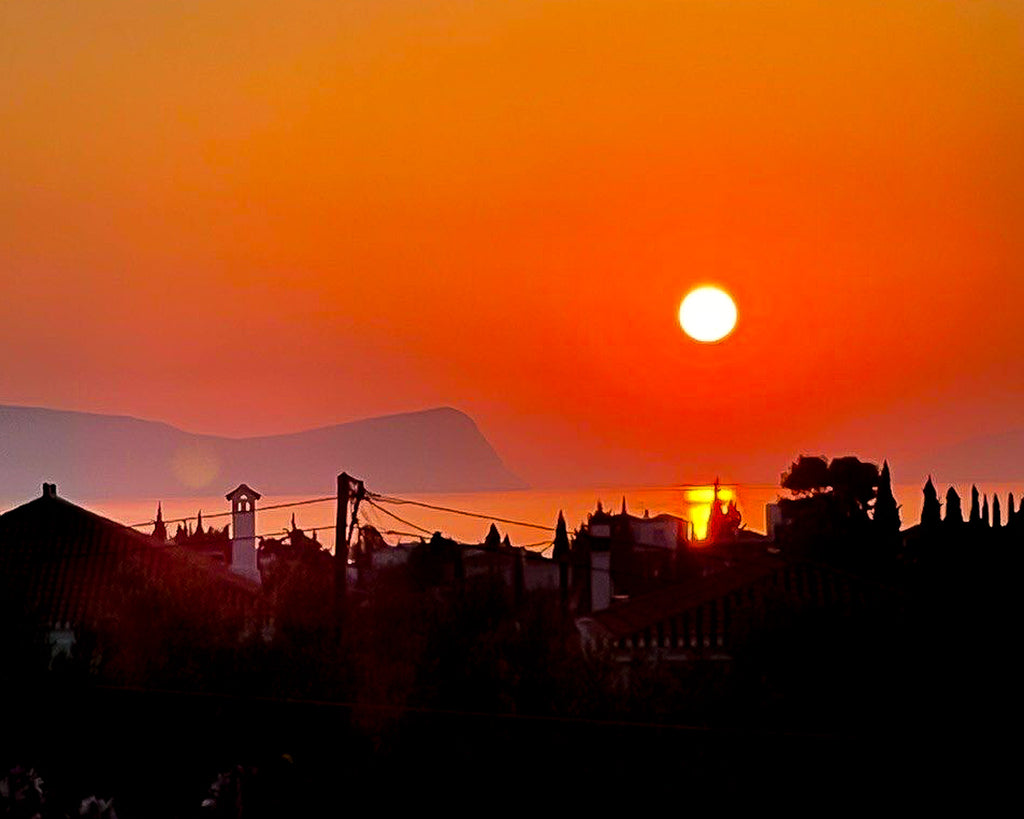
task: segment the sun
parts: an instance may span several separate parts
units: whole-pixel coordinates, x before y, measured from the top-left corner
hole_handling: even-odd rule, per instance
[[[724,338],[734,329],[737,319],[737,308],[731,296],[721,288],[709,285],[698,287],[690,291],[681,302],[678,315],[680,325],[687,335],[697,341],[707,343],[715,342]]]

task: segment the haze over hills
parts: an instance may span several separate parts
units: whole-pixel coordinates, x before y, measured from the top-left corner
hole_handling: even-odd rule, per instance
[[[932,474],[943,479],[957,479],[979,481],[1013,482],[1021,479],[1024,472],[1024,428],[971,437],[955,444],[936,449],[927,456],[908,462],[909,470],[921,474]]]
[[[83,497],[172,497],[226,491],[242,481],[271,494],[333,493],[336,475],[344,470],[361,479],[374,491],[454,492],[525,488],[525,484],[507,468],[467,414],[448,407],[372,418],[289,434],[237,439],[189,433],[167,424],[128,417],[28,407],[0,405],[0,498],[15,499],[33,496],[43,481],[57,482],[63,495]]]

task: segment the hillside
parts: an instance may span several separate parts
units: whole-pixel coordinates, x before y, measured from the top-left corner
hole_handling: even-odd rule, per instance
[[[946,480],[1013,482],[1020,480],[1024,471],[1024,430],[1010,430],[1002,432],[972,437],[952,445],[937,449],[907,464],[906,474],[926,475],[931,474]]]
[[[83,497],[189,496],[199,493],[226,491],[243,481],[275,495],[333,491],[335,476],[343,470],[363,479],[372,490],[433,492],[498,490],[523,487],[523,482],[507,469],[469,416],[450,407],[373,418],[289,434],[238,439],[189,433],[169,425],[129,417],[0,405],[0,498],[15,499],[33,495],[44,480],[58,483],[64,495]]]

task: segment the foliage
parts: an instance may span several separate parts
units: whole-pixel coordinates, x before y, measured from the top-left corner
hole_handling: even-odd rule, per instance
[[[791,466],[789,471],[783,475],[781,485],[799,497],[813,496],[830,493],[835,501],[834,508],[847,517],[852,518],[860,516],[866,517],[869,504],[875,496],[879,480],[878,466],[869,462],[863,462],[852,456],[838,457],[829,462],[823,457],[800,456]]]
[[[971,504],[969,512],[969,524],[976,527],[981,524],[981,514],[979,504],[979,493],[976,485],[972,485],[971,492]]]
[[[883,537],[891,538],[899,534],[900,527],[899,508],[893,495],[890,472],[887,462],[884,462],[878,482],[878,489],[873,511],[873,521],[878,534]]]
[[[956,526],[963,525],[964,521],[961,499],[954,487],[950,486],[947,491],[946,496],[946,511],[943,523],[949,526]]]
[[[155,571],[128,558],[118,569],[107,593],[103,615],[90,636],[98,647],[101,679],[117,684],[197,690],[206,688],[214,678],[231,676],[238,667],[236,652],[242,642],[253,637],[251,620],[256,611],[246,611],[245,599],[228,600],[217,586],[187,561],[162,561]]]
[[[851,456],[835,458],[829,463],[825,458],[801,456],[782,477],[782,487],[790,490],[797,497],[779,501],[785,523],[781,530],[780,541],[789,552],[809,557],[847,562],[857,551],[857,544],[868,535],[870,523],[869,513],[880,479],[878,466]]]
[[[811,457],[801,455],[791,466],[788,472],[782,475],[781,486],[799,496],[821,492],[830,485],[830,479],[827,459],[823,457]]]
[[[556,531],[553,546],[553,558],[560,561],[568,559],[570,551],[570,547],[567,529],[567,525],[562,511],[560,509],[556,527]]]
[[[941,508],[937,493],[930,476],[929,477],[923,489],[924,497],[921,516],[921,525],[928,528],[937,527],[941,521]]]

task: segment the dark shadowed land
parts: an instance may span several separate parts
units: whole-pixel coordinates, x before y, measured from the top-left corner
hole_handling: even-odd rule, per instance
[[[0,405],[0,497],[19,497],[42,480],[56,479],[66,494],[82,497],[165,497],[193,495],[207,487],[249,482],[275,494],[330,491],[337,464],[341,464],[387,491],[449,492],[524,488],[523,482],[507,469],[468,415],[449,407],[380,417],[289,434],[238,439],[189,433],[166,424],[127,417]]]
[[[980,803],[1008,786],[1012,758],[995,741],[1000,732],[1014,732],[1016,593],[1024,541],[1024,508],[1015,497],[961,499],[926,483],[921,520],[900,520],[887,464],[801,457],[785,475],[772,538],[742,531],[732,505],[713,505],[709,541],[689,540],[682,520],[598,509],[572,531],[559,519],[550,560],[502,542],[495,527],[479,545],[441,537],[389,546],[371,525],[359,525],[348,562],[338,562],[296,530],[260,566],[257,584],[181,544],[127,529],[64,500],[47,484],[42,496],[0,516],[0,591],[8,661],[0,670],[0,693],[8,704],[2,774],[32,764],[51,788],[47,819],[91,792],[118,798],[119,817],[335,815],[350,807],[444,804],[460,812],[489,803],[533,807],[553,794],[577,807],[622,798],[637,807],[685,797],[688,805],[796,804],[833,812],[856,803],[967,795]]]

